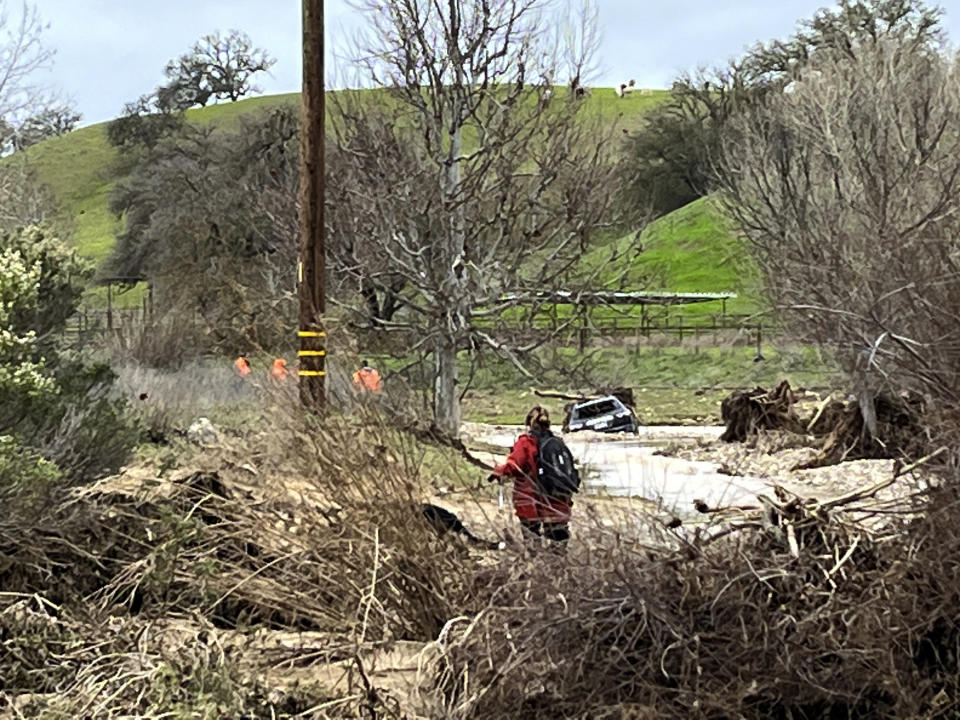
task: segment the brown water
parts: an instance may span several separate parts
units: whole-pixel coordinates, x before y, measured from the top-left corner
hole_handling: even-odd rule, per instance
[[[724,428],[709,426],[682,427],[668,426],[648,426],[641,428],[638,435],[606,435],[584,432],[567,434],[563,436],[582,469],[583,491],[589,495],[604,495],[622,497],[642,497],[680,516],[689,516],[695,513],[693,506],[694,500],[704,500],[709,506],[755,504],[757,494],[768,491],[768,482],[752,477],[732,477],[718,472],[715,464],[661,456],[654,453],[672,443],[716,442]],[[503,447],[505,456],[522,427],[496,427],[479,435],[485,442]]]

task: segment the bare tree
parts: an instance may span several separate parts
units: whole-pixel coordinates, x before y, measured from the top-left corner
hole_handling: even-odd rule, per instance
[[[31,225],[43,223],[50,225],[60,225],[53,196],[39,180],[26,158],[19,154],[0,163],[0,232],[10,231]],[[57,227],[58,234],[66,234],[68,228]]]
[[[955,409],[960,401],[960,319],[955,309],[960,305],[960,91],[958,63],[935,52],[917,53],[909,41],[890,37],[852,49],[822,50],[785,92],[770,95],[733,121],[725,144],[721,175],[728,209],[751,242],[773,298],[802,338],[831,345],[844,361],[865,401],[883,386],[924,391]]]
[[[31,82],[31,76],[51,60],[53,52],[42,45],[41,38],[44,27],[36,8],[26,2],[16,3],[9,0],[0,0],[0,119],[14,125],[21,114],[32,112],[42,101],[42,89]]]
[[[205,105],[212,100],[226,99],[236,101],[246,95],[259,90],[251,81],[256,74],[269,71],[275,62],[265,50],[255,47],[247,34],[236,30],[232,30],[225,37],[218,32],[204,36],[194,46],[191,51],[168,63],[164,71],[169,82],[156,90],[156,104],[162,111],[178,111]]]
[[[491,320],[511,306],[533,304],[537,293],[584,287],[600,265],[579,262],[593,249],[592,234],[610,221],[611,173],[608,130],[585,115],[580,91],[590,59],[581,44],[595,43],[595,16],[589,8],[583,22],[558,36],[572,41],[560,49],[546,28],[557,19],[551,2],[534,0],[447,0],[441,4],[419,0],[360,0],[358,8],[369,16],[372,30],[357,42],[359,67],[378,90],[373,97],[341,92],[334,101],[332,130],[336,138],[338,175],[329,179],[328,213],[337,278],[342,285],[353,284],[356,303],[348,295],[337,298],[359,316],[370,318],[376,305],[378,327],[407,330],[416,340],[411,351],[429,347],[435,360],[434,417],[437,428],[454,436],[459,430],[458,351],[485,347],[517,362],[517,354],[536,346],[501,342],[490,332]],[[564,73],[565,92],[554,87]],[[563,70],[562,58],[572,62]]]

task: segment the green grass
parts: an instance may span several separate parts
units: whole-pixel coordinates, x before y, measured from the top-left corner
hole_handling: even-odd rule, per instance
[[[642,252],[626,267],[626,289],[677,292],[735,292],[739,297],[726,303],[726,312],[733,314],[752,314],[764,309],[757,293],[758,274],[745,249],[743,240],[737,236],[712,198],[708,197],[696,201],[653,222],[641,232]],[[674,308],[671,312],[690,317],[717,314],[721,304],[714,302]],[[615,242],[622,252],[628,247],[635,233],[631,232]],[[611,278],[620,274],[624,268],[612,267],[609,274]],[[593,261],[602,261],[605,251],[598,250]]]
[[[666,347],[608,347],[588,351],[589,379],[570,380],[570,369],[585,359],[575,348],[559,348],[552,356],[541,350],[540,359],[546,369],[533,380],[521,374],[510,362],[488,355],[483,355],[462,405],[463,418],[468,421],[519,425],[533,404],[543,404],[553,413],[561,413],[566,401],[537,397],[532,389],[549,389],[572,395],[595,392],[601,386],[622,386],[634,388],[642,421],[646,424],[719,423],[720,402],[733,388],[773,387],[782,380],[788,380],[793,387],[841,387],[838,369],[814,348],[762,346],[763,361],[756,362],[756,348],[751,346],[693,347],[687,345]],[[389,392],[390,372],[405,366],[409,359],[369,352],[369,360],[384,371],[386,386]],[[459,376],[463,383],[469,376],[468,356],[461,354]],[[421,379],[422,387],[428,387],[427,379]]]
[[[629,291],[698,292],[733,292],[738,296],[723,303],[715,301],[665,308],[654,306],[645,311],[660,323],[702,323],[725,312],[729,315],[753,315],[766,309],[758,293],[759,273],[746,251],[743,240],[737,236],[714,199],[707,196],[656,220],[641,230],[640,244],[643,251],[630,256],[636,230],[611,240],[598,242],[583,262],[598,270],[599,286],[604,289]],[[642,312],[639,306],[620,306],[615,308],[599,307],[591,310],[591,318],[599,324],[615,318],[626,326],[638,326]],[[556,311],[559,318],[567,317],[572,310],[561,305]],[[505,316],[522,314],[520,310],[510,310]],[[548,324],[548,315],[537,317]],[[610,261],[611,257],[623,258],[615,262]]]
[[[687,422],[719,423],[720,401],[734,388],[771,387],[786,378],[794,387],[830,387],[836,384],[837,371],[815,349],[763,346],[763,362],[755,362],[756,350],[750,347],[705,348],[695,351],[688,347],[607,348],[594,354],[591,362],[594,377],[603,378],[603,385],[634,387],[641,421],[646,424],[673,424]],[[564,401],[538,397],[532,391],[531,382],[510,365],[501,361],[493,361],[479,371],[463,405],[464,418],[469,421],[520,425],[531,405],[541,404],[561,418]],[[560,365],[534,383],[537,389],[549,388],[572,394],[595,391],[594,387],[570,387],[562,362],[565,353],[571,363],[577,359],[575,350],[564,350],[559,355]]]
[[[116,150],[107,144],[103,124],[80,129],[61,137],[51,139],[27,149],[27,157],[40,179],[51,191],[57,203],[62,220],[73,229],[73,244],[81,254],[98,262],[105,258],[113,245],[115,235],[121,224],[109,211],[107,205],[110,192],[116,179],[114,169],[118,158]]]

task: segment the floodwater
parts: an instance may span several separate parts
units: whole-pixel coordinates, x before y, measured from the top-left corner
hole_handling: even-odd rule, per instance
[[[680,517],[695,515],[694,500],[702,500],[711,507],[756,504],[756,494],[768,492],[768,482],[758,478],[726,475],[718,472],[715,464],[662,456],[654,453],[670,444],[716,441],[723,431],[723,427],[703,426],[686,427],[666,426],[646,426],[640,428],[639,435],[606,435],[588,432],[569,433],[562,436],[581,468],[583,487],[581,491],[589,495],[643,498]],[[522,428],[498,428],[483,436],[483,441],[503,447],[505,456]]]

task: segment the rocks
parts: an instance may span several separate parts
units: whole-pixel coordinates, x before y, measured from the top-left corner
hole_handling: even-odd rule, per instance
[[[208,418],[201,417],[188,427],[187,434],[187,439],[191,442],[203,446],[215,446],[219,444],[219,435],[217,430]]]

